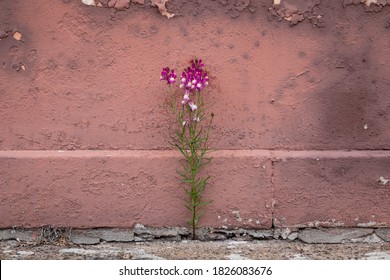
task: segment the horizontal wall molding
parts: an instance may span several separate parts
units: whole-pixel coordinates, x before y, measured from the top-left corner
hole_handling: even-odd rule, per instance
[[[329,151],[237,150],[220,150],[209,153],[214,158],[205,173],[212,176],[203,195],[214,202],[205,208],[206,213],[201,220],[201,226],[217,228],[249,228],[268,229],[274,227],[377,227],[390,226],[390,151],[353,151],[333,150]],[[176,171],[180,166],[179,161],[182,157],[177,150],[83,150],[69,151],[35,150],[31,151],[0,151],[0,228],[52,226],[82,228],[107,227],[131,227],[138,223],[153,227],[166,227],[185,226],[189,214],[183,206],[184,190]]]
[[[373,158],[390,158],[390,150],[307,150],[269,150],[256,149],[252,150],[224,150],[212,151],[208,154],[212,157],[221,157],[232,156],[237,157],[258,156],[278,159],[297,158],[340,158],[347,157],[364,158],[368,157]],[[109,157],[177,157],[181,156],[179,152],[175,150],[99,150],[77,150],[73,151],[61,150],[0,150],[0,158],[57,158],[68,157],[72,158]]]

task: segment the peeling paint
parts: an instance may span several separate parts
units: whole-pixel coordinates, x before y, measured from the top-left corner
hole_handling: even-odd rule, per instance
[[[174,16],[174,14],[168,12],[166,6],[166,2],[170,1],[168,0],[151,0],[152,6],[157,6],[161,15],[166,16],[168,19]]]
[[[283,0],[274,0],[273,5],[269,10],[272,16],[278,20],[282,20],[283,19],[290,22],[290,25],[295,25],[307,19],[312,22],[314,26],[319,27],[323,27],[322,15],[318,14],[317,7],[320,3],[320,0],[303,1]]]
[[[377,4],[377,0],[367,0],[363,1],[360,2],[364,2],[368,7],[371,3]]]
[[[81,0],[81,1],[84,5],[91,6],[99,7],[103,7],[103,4],[98,0],[97,1],[93,0]]]
[[[298,228],[303,228],[307,227],[311,228],[328,227],[344,227],[345,225],[345,223],[340,221],[337,221],[334,219],[326,221],[313,221],[305,223],[294,225],[291,227]]]
[[[355,5],[360,3],[361,4],[365,5],[366,9],[366,11],[380,11],[382,7],[389,5],[390,5],[390,1],[388,0],[344,0],[343,2],[343,6],[345,7],[349,5],[355,4]],[[371,5],[373,7],[377,7],[377,9],[370,9]]]
[[[95,0],[82,0],[82,3],[86,5],[91,5],[96,6]]]
[[[319,0],[307,0],[303,1],[293,0],[273,0],[272,7],[268,8],[272,17],[282,20],[283,19],[287,21],[293,26],[306,19],[312,23],[316,27],[324,27],[323,15],[320,12],[319,6],[321,1]],[[136,4],[145,5],[145,0],[80,0],[83,4],[91,6],[114,8],[117,10],[121,10],[128,9],[131,4]],[[390,0],[343,0],[343,6],[345,7],[352,4],[361,4],[365,5],[367,11],[379,11],[383,7],[390,4]],[[241,0],[229,5],[228,1],[221,2],[220,4],[224,6],[228,6],[229,10],[235,12],[233,17],[238,17],[239,13],[243,12],[249,8],[249,11],[254,12],[257,10],[253,5],[253,1],[247,0]],[[151,0],[148,4],[154,7],[157,7],[161,15],[165,16],[169,19],[175,16],[175,14],[168,11],[166,5],[169,0]]]
[[[114,8],[118,10],[122,10],[126,9],[130,7],[131,0],[110,0],[107,4],[109,8]]]
[[[89,6],[103,7],[114,8],[117,10],[124,10],[129,8],[131,3],[136,4],[145,5],[145,0],[81,0],[82,3]],[[159,11],[161,15],[165,16],[168,18],[170,18],[174,16],[174,14],[168,12],[166,7],[166,3],[170,0],[151,0],[151,6],[157,6]]]
[[[375,227],[379,227],[384,225],[385,224],[376,222],[372,221],[369,221],[371,222],[363,223],[358,223],[357,226],[360,227],[368,227],[366,228]]]
[[[383,185],[388,185],[390,181],[390,180],[385,178],[384,176],[380,176],[379,178],[379,182]]]
[[[232,214],[235,216],[237,221],[241,222],[242,220],[240,213],[240,211],[232,211]]]
[[[20,41],[22,40],[22,34],[20,32],[16,31],[15,33],[14,31],[13,37],[15,40]]]
[[[390,1],[382,0],[361,0],[360,2],[365,4],[366,6],[370,6],[372,4],[380,5],[384,6],[390,3],[388,2]]]

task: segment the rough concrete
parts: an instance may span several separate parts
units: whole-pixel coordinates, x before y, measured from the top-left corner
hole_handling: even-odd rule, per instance
[[[379,243],[384,241],[385,240],[379,237],[379,236],[374,233],[375,234],[372,234],[360,237],[350,239],[351,242],[355,242],[372,243]]]
[[[332,229],[304,229],[298,233],[298,238],[302,241],[306,243],[340,243],[348,241],[367,236],[373,233],[374,231],[373,229],[363,228],[355,229],[351,230],[351,229],[336,228]]]
[[[375,231],[376,235],[377,235],[384,240],[388,242],[390,242],[390,229],[388,228],[380,228]]]
[[[263,228],[303,226],[389,226],[389,166],[390,132],[388,128],[389,112],[389,32],[388,1],[301,1],[296,0],[276,1],[93,1],[95,5],[112,8],[92,7],[92,0],[32,1],[27,5],[22,1],[0,1],[0,190],[2,194],[0,208],[0,227],[38,227],[46,225],[87,228],[94,227],[132,227],[136,222],[156,227],[184,226],[187,215],[181,201],[183,195],[174,176],[178,155],[167,147],[172,123],[161,107],[166,89],[158,80],[161,68],[169,65],[181,70],[193,57],[203,57],[211,78],[206,100],[214,104],[215,121],[210,144],[217,151],[210,172],[213,179],[205,194],[214,201],[202,219],[201,226]],[[296,150],[291,159],[278,161],[278,155],[284,156],[286,150]],[[349,156],[343,150],[355,150]],[[320,153],[319,161],[311,156]]]
[[[386,252],[370,252],[365,254],[367,260],[390,260],[390,254]]]
[[[259,240],[286,240],[286,242],[297,240],[310,244],[367,243],[381,243],[390,241],[383,233],[387,233],[390,229],[385,227],[380,230],[376,230],[372,228],[308,228],[302,229],[276,228],[269,230],[263,230],[245,229],[241,228],[229,230],[210,228],[197,228],[197,238],[202,241],[216,241],[231,240],[231,242],[241,242]],[[178,241],[191,239],[190,231],[186,228],[153,228],[147,227],[139,224],[132,229],[104,228],[67,230],[71,233],[65,237],[62,235],[48,235],[37,238],[32,231],[20,230],[0,230],[1,240],[16,240],[20,242],[34,242],[35,244],[50,243],[68,243],[89,245],[110,242],[126,242],[135,243],[140,242],[171,241]],[[44,227],[40,232],[46,231]],[[20,236],[24,236],[21,240]]]
[[[390,170],[390,158],[388,154],[359,152],[339,152],[326,151],[322,152],[285,152],[277,153],[273,167],[274,197],[275,201],[273,214],[275,227],[316,227],[320,226],[329,227],[376,227],[385,226],[390,223],[390,210],[388,202],[390,198],[390,189],[388,185],[383,185],[379,178]]]
[[[130,230],[124,229],[108,229],[102,228],[104,229],[92,229],[87,231],[77,230],[72,231],[72,237],[76,235],[85,236],[92,238],[96,238],[100,241],[113,242],[128,242],[135,241],[134,232]]]
[[[292,27],[285,21],[268,21],[270,1],[251,1],[251,5],[241,11],[234,1],[168,1],[169,10],[179,15],[170,19],[160,16],[154,7],[133,4],[123,11],[87,6],[78,1],[56,2],[39,0],[26,5],[21,2],[7,0],[0,3],[1,28],[8,36],[0,40],[1,122],[0,149],[7,150],[89,150],[132,149],[151,150],[168,148],[169,119],[160,107],[166,88],[158,81],[161,68],[170,65],[180,71],[193,56],[202,56],[212,77],[207,94],[210,102],[214,102],[215,124],[212,136],[212,147],[218,149],[389,149],[390,132],[387,128],[389,114],[388,77],[389,54],[387,6],[375,14],[365,12],[362,5],[349,5],[344,8],[340,1],[323,1],[319,4],[326,26],[319,30],[304,22]],[[15,31],[21,32],[22,40],[16,40],[12,36]],[[294,1],[301,3],[314,3],[319,1]],[[231,18],[234,13],[240,17]]]
[[[158,228],[163,227],[186,226],[187,212],[183,204],[184,192],[175,174],[180,154],[172,151],[49,151],[42,152],[35,151],[0,151],[0,169],[2,173],[2,182],[0,190],[3,194],[0,209],[0,227],[39,227],[43,225],[58,227],[90,228],[97,227],[131,227],[138,223]],[[215,227],[237,227],[270,228],[272,223],[270,168],[271,162],[267,160],[267,153],[255,151],[240,152],[222,151],[214,154],[214,158],[209,171],[212,178],[209,183],[209,187],[205,192],[205,196],[214,202],[205,208],[208,214],[203,217],[200,225]]]
[[[0,151],[3,183],[0,187],[3,194],[1,207],[2,213],[0,223],[1,227],[37,227],[44,225],[81,228],[102,227],[131,227],[138,222],[152,227],[185,226],[186,212],[182,205],[183,193],[174,175],[179,156],[177,152],[119,151],[18,151]],[[304,152],[260,151],[219,151],[213,153],[214,158],[210,171],[213,178],[205,195],[214,202],[206,208],[208,214],[202,219],[202,226],[233,228],[270,228],[273,222],[276,227],[350,226],[369,227],[390,225],[388,203],[389,185],[382,182],[379,177],[388,177],[390,152],[372,152],[308,151]],[[368,210],[359,206],[364,202]]]
[[[30,230],[8,229],[4,229],[0,230],[0,240],[17,240],[26,242],[30,242],[34,240],[34,231]]]
[[[100,243],[100,238],[91,237],[83,235],[77,234],[73,234],[75,235],[71,235],[70,240],[72,243],[77,244],[82,244],[91,245]]]

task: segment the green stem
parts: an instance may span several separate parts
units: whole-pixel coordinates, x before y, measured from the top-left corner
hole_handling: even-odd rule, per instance
[[[195,240],[196,240],[196,206],[193,206],[192,213],[192,239]]]
[[[209,125],[205,124],[203,125],[197,122],[198,117],[201,121],[205,120],[204,103],[203,96],[200,92],[196,92],[193,100],[195,101],[198,108],[193,112],[189,106],[183,106],[178,104],[176,98],[175,93],[172,94],[172,98],[170,103],[171,107],[171,111],[175,114],[177,122],[178,128],[176,131],[176,139],[175,144],[180,150],[185,158],[185,160],[182,165],[183,170],[178,173],[183,177],[183,181],[186,185],[187,199],[186,207],[191,211],[191,217],[188,222],[190,227],[192,228],[192,239],[196,241],[196,230],[201,213],[201,209],[206,203],[203,202],[202,193],[207,182],[208,178],[201,179],[198,174],[201,168],[209,162],[204,156],[208,150],[207,144],[213,116],[212,116]],[[188,118],[190,123],[186,123]],[[171,94],[173,89],[170,88]]]

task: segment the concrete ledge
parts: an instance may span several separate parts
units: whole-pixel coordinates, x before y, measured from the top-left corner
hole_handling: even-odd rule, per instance
[[[76,151],[72,152],[56,151],[0,151],[1,194],[0,215],[0,228],[15,227],[39,227],[44,226],[84,228],[105,227],[131,227],[138,222],[152,227],[185,226],[189,215],[183,205],[184,193],[176,174],[180,154],[172,151]],[[205,209],[207,213],[201,221],[201,226],[270,228],[272,223],[271,163],[266,152],[253,152],[249,151],[237,152],[223,151],[212,154],[214,158],[210,167],[211,180],[204,196],[214,202]]]
[[[338,153],[330,151],[329,153],[324,151],[319,153],[309,153],[297,155],[293,153],[279,153],[279,157],[275,158],[273,178],[274,186],[274,225],[278,227],[377,227],[390,225],[390,188],[388,179],[390,178],[390,161],[389,152],[376,152],[372,151]]]
[[[282,228],[329,227],[377,227],[390,226],[390,208],[388,204],[390,196],[390,151],[294,151],[242,150],[234,151],[226,150],[212,153],[213,159],[209,172],[212,178],[204,196],[214,201],[204,210],[208,213],[201,219],[201,226],[225,229],[244,228],[269,229],[273,226]],[[138,223],[157,228],[186,226],[187,212],[183,205],[184,193],[175,174],[180,156],[176,151],[0,151],[0,190],[2,194],[0,208],[0,228],[22,227],[29,228],[45,226],[83,228],[109,227],[128,228]]]

